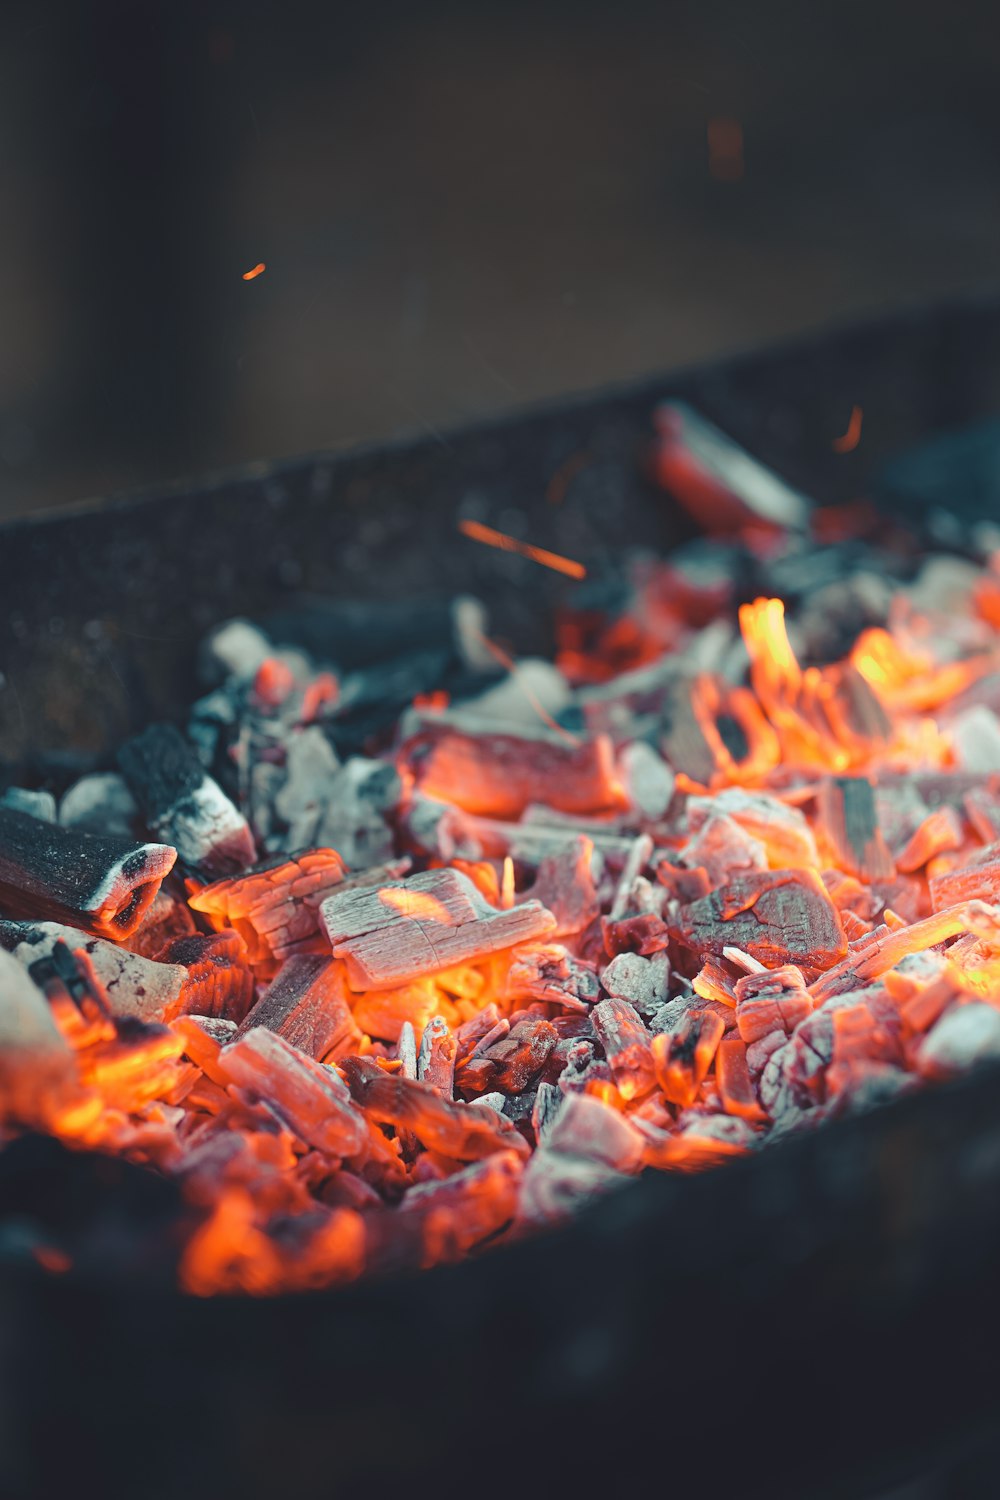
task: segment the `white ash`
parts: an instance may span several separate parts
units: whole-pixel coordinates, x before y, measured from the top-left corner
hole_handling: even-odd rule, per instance
[[[625,792],[633,811],[646,821],[657,822],[666,815],[675,791],[676,779],[672,769],[653,747],[643,740],[636,740],[621,751],[619,758],[619,771]]]
[[[486,644],[489,628],[488,613],[483,603],[472,595],[457,596],[452,602],[451,609],[453,638],[460,658],[465,666],[473,670],[494,670],[497,664],[495,657]]]
[[[271,642],[263,631],[246,619],[235,618],[218,626],[204,638],[198,653],[198,673],[200,681],[207,687],[213,687],[231,678],[251,680],[272,650]]]
[[[759,1137],[749,1122],[739,1117],[713,1112],[685,1112],[679,1118],[679,1133],[683,1136],[697,1136],[750,1150],[759,1144]]]
[[[388,860],[394,852],[394,834],[386,819],[398,806],[402,792],[402,783],[396,768],[389,762],[352,756],[334,777],[328,801],[318,829],[317,842],[336,849],[350,869],[363,869]]]
[[[504,1107],[508,1100],[506,1095],[498,1091],[493,1091],[476,1098],[472,1103],[473,1107],[481,1106],[489,1109],[500,1115],[504,1115]]]
[[[73,951],[85,952],[92,963],[96,977],[106,992],[110,1011],[117,1016],[134,1016],[146,1021],[168,1020],[178,1013],[188,975],[187,969],[180,965],[158,963],[131,952],[111,942],[54,922],[31,923],[28,937],[14,949],[14,957],[27,970],[38,959],[51,956],[57,943],[62,941]]]
[[[124,778],[116,772],[90,774],[81,778],[65,793],[59,806],[59,822],[64,826],[107,835],[130,836],[139,821],[139,808]]]
[[[47,822],[56,822],[56,801],[52,793],[44,790],[32,790],[16,787],[9,787],[0,794],[0,805],[22,812]]]
[[[1000,721],[991,709],[981,704],[966,709],[951,721],[946,732],[958,765],[964,771],[987,775],[1000,771]]]
[[[958,1072],[983,1059],[1000,1056],[1000,1013],[990,1003],[972,1002],[967,1004],[952,1006],[938,1021],[925,1038],[917,1054],[918,1065],[922,1071],[937,1073]]]
[[[630,1177],[597,1160],[569,1156],[542,1146],[530,1159],[521,1178],[516,1222],[525,1226],[555,1225],[570,1217],[599,1196],[628,1183]]]
[[[286,850],[295,850],[318,845],[323,842],[318,836],[318,831],[329,806],[340,762],[327,736],[319,726],[312,726],[293,732],[287,742],[284,780],[274,798],[274,809],[288,829],[283,842]]]
[[[628,952],[617,955],[599,974],[600,984],[607,995],[629,1001],[644,1019],[657,1013],[667,1001],[670,977],[669,959],[665,953],[647,957]]]
[[[473,699],[463,700],[462,706],[485,721],[492,721],[504,732],[519,732],[537,729],[542,712],[556,719],[572,702],[572,692],[563,674],[549,662],[534,658],[523,658],[517,662],[512,671],[498,683]]]
[[[922,565],[916,579],[900,592],[918,613],[930,615],[944,614],[950,617],[963,615],[967,611],[969,599],[982,575],[982,569],[975,564],[958,557],[947,555],[930,556]],[[955,622],[949,618],[950,627]]]
[[[415,1079],[417,1075],[417,1053],[414,1028],[411,1020],[405,1020],[401,1026],[397,1045],[397,1057],[400,1063],[400,1071],[402,1076],[409,1079]]]
[[[538,1086],[532,1110],[532,1124],[538,1143],[547,1143],[551,1129],[562,1107],[565,1097],[558,1085],[542,1081]]]
[[[640,1132],[620,1113],[590,1094],[572,1093],[567,1096],[547,1131],[546,1146],[551,1151],[598,1161],[623,1172],[636,1172],[642,1164],[645,1144]]]

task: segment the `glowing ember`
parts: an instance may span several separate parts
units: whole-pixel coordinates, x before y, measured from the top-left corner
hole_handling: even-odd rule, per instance
[[[261,275],[266,269],[266,264],[261,262],[242,274],[243,281],[251,281]]]
[[[863,414],[862,406],[854,405],[851,411],[846,431],[832,442],[833,450],[839,453],[845,453],[853,451],[858,445],[861,435]]]
[[[826,559],[798,496],[753,468],[692,412],[661,410],[655,466],[726,539],[702,544],[695,562],[639,563],[629,603],[614,617],[592,610],[562,619],[558,663],[516,662],[465,615],[465,681],[405,663],[347,675],[236,622],[216,638],[230,677],[193,711],[189,736],[155,725],[122,748],[121,771],[71,789],[64,810],[106,793],[128,808],[129,838],[82,835],[14,807],[0,807],[0,1127],[3,1141],[28,1128],[171,1178],[184,1206],[176,1231],[178,1281],[188,1292],[269,1294],[456,1258],[552,1223],[644,1170],[699,1171],[765,1146],[769,1140],[954,1073],[1000,1050],[1000,567],[931,557],[915,578],[912,547],[871,549],[864,570],[795,594],[798,572]],[[582,579],[583,566],[470,521],[463,534]],[[79,1245],[45,1235],[28,1249],[35,1266],[60,1276],[81,1270]],[[775,563],[793,581],[787,609],[774,586],[740,605],[743,582]],[[732,122],[714,122],[719,161],[736,161]],[[838,452],[857,444],[862,414],[856,406]],[[563,466],[554,495],[586,460],[581,454]]]

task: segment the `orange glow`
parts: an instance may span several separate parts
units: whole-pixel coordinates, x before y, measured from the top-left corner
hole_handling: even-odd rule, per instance
[[[407,918],[429,921],[444,925],[452,925],[452,919],[447,907],[437,898],[425,892],[413,891],[400,887],[382,889],[379,893],[380,902]]]
[[[460,520],[457,527],[464,535],[475,541],[523,556],[553,570],[575,579],[584,579],[587,575],[586,568],[580,563],[522,541],[473,520]]]
[[[842,454],[850,452],[857,448],[861,435],[863,415],[862,407],[855,404],[852,408],[846,431],[840,436],[833,440],[832,445],[835,452]]]
[[[254,280],[266,270],[266,264],[261,262],[242,274],[242,279],[248,282]]]
[[[734,182],[739,180],[745,175],[743,130],[739,121],[731,118],[718,117],[709,120],[707,124],[707,136],[709,159],[709,172],[717,181]]]

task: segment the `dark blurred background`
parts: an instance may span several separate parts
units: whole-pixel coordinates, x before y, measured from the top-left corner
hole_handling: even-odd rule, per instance
[[[1000,7],[993,3],[695,0],[616,4],[448,3],[353,5],[237,0],[3,0],[0,28],[0,516],[258,459],[450,424],[549,395],[733,350],[826,321],[981,286],[996,279],[1000,226]]]

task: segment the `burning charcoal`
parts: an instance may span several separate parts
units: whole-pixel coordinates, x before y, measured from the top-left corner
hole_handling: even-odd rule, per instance
[[[562,1106],[565,1096],[556,1084],[541,1082],[538,1086],[534,1099],[531,1118],[533,1131],[539,1144],[547,1143],[549,1132]]]
[[[939,854],[960,848],[964,840],[964,831],[961,817],[952,807],[941,807],[928,814],[915,830],[896,860],[897,869],[905,873],[918,871]]]
[[[977,834],[985,843],[992,843],[1000,839],[1000,797],[988,788],[980,786],[967,790],[963,798],[964,810]]]
[[[667,999],[670,974],[669,960],[664,952],[645,959],[636,953],[620,953],[600,973],[600,984],[607,995],[629,1002],[642,1017],[648,1017]]]
[[[776,1031],[790,1035],[812,1010],[812,1002],[801,971],[792,964],[776,969],[747,975],[738,981],[735,989],[738,1030],[744,1042],[750,1044]]]
[[[442,1017],[431,1017],[424,1029],[417,1061],[417,1078],[450,1101],[453,1097],[457,1040]]]
[[[960,902],[977,899],[995,903],[1000,899],[1000,841],[981,850],[968,864],[930,878],[928,884],[933,910],[940,912]]]
[[[263,1027],[281,1037],[300,1052],[319,1061],[338,1059],[357,1050],[362,1038],[348,1004],[342,969],[335,960],[319,955],[307,955],[287,960],[267,989],[243,1020],[239,1034],[243,1036],[256,1027]]]
[[[917,1062],[921,1072],[932,1077],[944,1077],[964,1070],[983,1060],[1000,1056],[1000,1013],[993,1005],[977,1002],[961,1005],[954,1005],[938,1020],[924,1040],[917,1054]]]
[[[9,808],[0,808],[0,909],[8,916],[65,922],[89,932],[118,939],[127,938],[139,925],[176,857],[176,851],[163,844],[137,843],[68,830]]]
[[[253,840],[245,820],[215,781],[206,774],[194,750],[172,724],[152,725],[123,746],[118,757],[121,770],[139,804],[147,826],[174,844],[182,861],[191,868],[219,875],[245,870],[255,859]]]
[[[777,735],[761,711],[754,694],[744,688],[736,688],[713,674],[703,673],[680,680],[668,687],[661,706],[661,748],[670,765],[697,783],[708,785],[717,772],[729,777],[742,773],[755,778],[778,763],[781,751]]]
[[[747,1066],[745,1045],[739,1037],[728,1037],[719,1042],[716,1069],[719,1091],[726,1111],[753,1122],[764,1120],[764,1113],[757,1101],[756,1092]]]
[[[655,1086],[655,1078],[650,1035],[637,1012],[627,1001],[617,998],[601,1000],[591,1011],[591,1019],[597,1039],[603,1047],[617,1086],[623,1098],[629,1100],[641,1097]]]
[[[426,1148],[461,1161],[477,1160],[498,1151],[513,1150],[523,1157],[529,1154],[528,1145],[504,1117],[475,1107],[446,1100],[425,1084],[387,1074],[374,1063],[356,1057],[345,1059],[343,1066],[353,1100],[372,1120],[411,1131]]]
[[[77,1090],[73,1053],[54,1022],[46,997],[15,958],[0,949],[0,1115],[5,1120],[17,1120],[43,1129],[53,1121],[60,1107],[70,1102]]]
[[[662,1032],[653,1038],[651,1048],[657,1081],[666,1099],[680,1106],[688,1106],[693,1103],[714,1059],[717,1048],[724,1033],[724,1023],[718,1015],[709,1010],[686,1012],[669,1031]]]
[[[629,1183],[629,1176],[599,1160],[566,1154],[546,1148],[537,1150],[523,1172],[517,1215],[518,1222],[526,1226],[537,1227],[559,1224],[608,1192]]]
[[[258,1026],[221,1050],[217,1067],[231,1082],[249,1090],[266,1102],[296,1136],[325,1155],[344,1158],[363,1152],[368,1134],[351,1100],[348,1090],[334,1071],[306,1057],[282,1037]]]
[[[766,871],[747,875],[682,908],[671,930],[680,941],[701,951],[719,955],[725,946],[736,946],[765,963],[801,962],[813,967],[825,967],[847,954],[847,945],[838,914],[815,870],[810,869]]]
[[[662,404],[655,413],[656,440],[655,469],[658,481],[688,509],[703,529],[726,534],[749,524],[778,531],[805,531],[812,508],[809,501],[743,450],[735,442],[685,403],[673,401]]]
[[[528,1017],[513,1025],[508,1034],[490,1045],[477,1049],[470,1063],[456,1071],[456,1085],[466,1091],[474,1071],[478,1078],[477,1092],[483,1088],[496,1088],[507,1094],[521,1093],[538,1076],[557,1041],[557,1033],[549,1022],[537,1017]]]
[[[274,800],[275,810],[288,829],[284,842],[287,849],[294,850],[325,843],[318,832],[331,798],[340,762],[323,730],[317,726],[309,726],[295,732],[287,742],[286,777]]]
[[[319,906],[332,889],[340,885],[346,872],[342,860],[333,849],[315,849],[264,864],[239,877],[219,881],[202,888],[189,898],[193,910],[206,913],[215,926],[235,928],[246,940],[250,963],[262,978],[272,976],[287,958],[311,952],[323,952],[327,946],[320,929]]]
[[[981,704],[967,709],[952,720],[948,732],[957,765],[963,770],[985,775],[1000,772],[1000,721],[992,710]]]
[[[248,966],[245,943],[233,930],[223,930],[209,935],[185,935],[169,941],[156,955],[160,964],[182,965],[187,972],[183,996],[184,1010],[206,1016],[214,1016],[237,1022],[241,1021],[252,1003],[254,986],[253,976]]]
[[[453,870],[434,870],[376,889],[351,890],[331,896],[322,904],[322,920],[335,956],[344,959],[351,988],[363,990],[395,985],[462,964],[551,932],[554,919],[536,902],[528,902],[501,913],[484,901],[469,878]]]
[[[0,794],[0,808],[9,808],[49,822],[56,822],[56,805],[54,795],[47,791],[36,791],[13,787],[9,787]]]
[[[593,877],[594,845],[587,836],[576,837],[557,853],[544,857],[539,864],[535,882],[530,891],[530,898],[537,901],[555,917],[554,936],[560,937],[582,932],[601,912]]]
[[[351,869],[367,869],[391,858],[394,846],[393,833],[385,818],[395,812],[401,796],[402,784],[396,768],[391,763],[355,757],[349,758],[333,779],[329,797],[319,829],[319,841],[334,846]]]
[[[574,1011],[585,1011],[588,1004],[597,1000],[599,992],[596,976],[591,966],[577,960],[560,944],[520,944],[508,970],[505,991],[507,998],[514,1001],[533,1000],[561,1006]]]
[[[786,804],[777,797],[762,791],[747,791],[739,787],[726,787],[712,798],[688,797],[686,805],[689,827],[696,832],[708,818],[721,815],[731,818],[749,835],[764,846],[770,863],[776,867],[820,864],[814,836],[801,809]]]
[[[625,748],[619,756],[619,770],[626,797],[633,812],[647,822],[656,822],[664,818],[674,794],[676,780],[674,772],[649,744],[642,740],[636,740]]]
[[[511,1222],[516,1212],[522,1164],[518,1155],[512,1151],[497,1153],[470,1165],[440,1181],[423,1183],[409,1189],[397,1213],[404,1237],[415,1223],[419,1225],[424,1248],[419,1263],[425,1267],[458,1259]]]
[[[723,815],[706,817],[700,824],[698,831],[680,850],[680,855],[692,868],[703,868],[712,884],[719,884],[740,874],[769,868],[766,849],[733,819]]]
[[[492,727],[481,733],[460,728],[453,723],[429,721],[401,747],[400,762],[423,793],[451,802],[470,813],[516,820],[531,801],[543,801],[552,808],[571,813],[593,813],[616,807],[622,798],[615,776],[611,743],[605,736],[574,744],[551,733],[537,733],[530,738],[496,733]]]
[[[830,840],[840,865],[850,873],[869,883],[880,880],[891,880],[895,875],[895,867],[879,826],[872,783],[864,777],[832,777],[825,779],[820,788],[819,808],[823,826]]]
[[[158,959],[163,949],[175,939],[193,935],[197,930],[194,918],[186,900],[172,888],[169,883],[158,891],[141,924],[123,944],[131,951],[147,958]]]
[[[624,1173],[636,1172],[641,1165],[644,1152],[643,1138],[624,1115],[589,1094],[575,1093],[566,1096],[546,1134],[546,1149],[554,1153],[597,1161]]]
[[[124,778],[116,773],[94,773],[80,778],[64,795],[59,806],[59,821],[64,827],[80,829],[88,832],[130,838],[139,821],[139,809]]]
[[[633,842],[628,854],[614,895],[609,913],[609,921],[614,922],[618,921],[634,910],[633,899],[633,887],[648,863],[653,849],[653,839],[648,835],[642,835]]]

